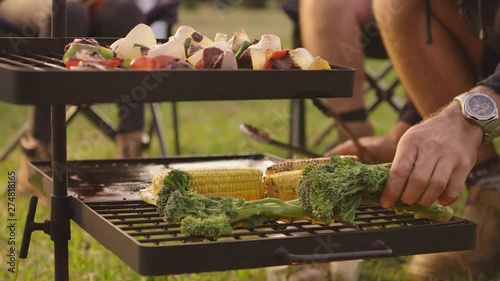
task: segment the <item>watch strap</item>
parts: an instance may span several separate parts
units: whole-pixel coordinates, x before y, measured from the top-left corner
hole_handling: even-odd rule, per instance
[[[479,164],[475,165],[469,174],[466,180],[466,184],[467,188],[477,185],[484,189],[497,189],[500,193],[500,158],[497,154],[495,156]]]

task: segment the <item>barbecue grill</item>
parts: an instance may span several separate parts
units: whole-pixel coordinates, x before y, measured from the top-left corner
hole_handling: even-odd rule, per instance
[[[160,275],[261,267],[293,263],[318,262],[364,258],[398,256],[474,248],[475,223],[457,217],[447,223],[438,223],[422,219],[415,219],[412,215],[398,214],[375,205],[359,207],[356,214],[356,228],[337,223],[330,225],[319,225],[306,221],[295,221],[291,223],[268,223],[253,229],[237,229],[230,235],[224,235],[218,241],[207,240],[200,237],[187,237],[180,233],[179,225],[166,223],[158,214],[155,207],[139,200],[137,190],[147,187],[155,175],[166,168],[221,166],[226,167],[256,167],[263,170],[272,163],[282,160],[271,155],[222,155],[218,156],[207,156],[125,160],[92,160],[67,163],[69,172],[68,182],[72,219],[102,244],[118,256],[141,275]],[[50,162],[35,162],[32,166],[40,176],[36,181],[42,184],[45,192],[51,193],[52,166]],[[206,253],[210,253],[212,258],[206,260]]]
[[[353,228],[341,224],[317,225],[307,221],[298,221],[290,223],[269,223],[253,229],[238,229],[216,241],[184,236],[179,232],[179,225],[166,224],[157,214],[154,207],[137,199],[137,191],[148,184],[156,172],[168,166],[191,165],[218,165],[222,162],[234,165],[255,165],[262,167],[280,159],[267,155],[249,155],[182,157],[153,159],[83,161],[77,162],[67,161],[66,146],[65,105],[115,102],[127,94],[137,102],[284,99],[351,97],[354,70],[336,66],[329,71],[270,71],[133,71],[127,70],[105,71],[67,71],[61,61],[63,46],[73,39],[65,37],[66,0],[53,1],[53,38],[9,38],[0,40],[0,66],[1,100],[17,104],[50,104],[52,115],[52,135],[53,157],[51,162],[31,163],[31,168],[37,171],[46,192],[51,195],[51,218],[43,223],[33,222],[37,199],[32,198],[23,237],[20,257],[26,257],[32,231],[43,230],[54,242],[55,280],[68,280],[68,242],[70,238],[70,219],[76,223],[140,274],[151,275],[189,273],[269,266],[285,264],[382,257],[471,249],[475,246],[475,223],[457,217],[446,223],[434,222],[397,214],[377,206],[364,206],[359,208],[356,215],[357,227]],[[206,253],[210,253],[214,258],[206,259]]]

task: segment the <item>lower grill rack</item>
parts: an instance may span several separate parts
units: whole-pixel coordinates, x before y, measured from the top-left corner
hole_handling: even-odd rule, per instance
[[[147,276],[205,272],[264,267],[288,264],[388,257],[473,249],[475,247],[476,223],[457,217],[448,222],[437,222],[421,219],[415,219],[410,215],[396,214],[392,211],[376,206],[361,206],[356,213],[356,228],[337,223],[330,225],[320,225],[305,221],[297,221],[290,223],[268,223],[253,229],[237,229],[230,235],[226,235],[215,241],[205,239],[198,237],[186,237],[180,231],[179,225],[166,223],[158,214],[154,206],[139,200],[127,200],[92,202],[85,202],[73,196],[72,201],[73,219],[77,224],[141,275]]]

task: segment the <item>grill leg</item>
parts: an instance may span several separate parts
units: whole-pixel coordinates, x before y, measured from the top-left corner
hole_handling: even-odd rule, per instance
[[[68,242],[70,238],[69,203],[69,197],[67,193],[67,161],[66,138],[65,105],[52,105],[51,110],[52,134],[52,144],[53,154],[52,158],[53,178],[53,193],[51,199],[50,230],[51,239],[54,243],[55,280],[69,280],[69,267]]]

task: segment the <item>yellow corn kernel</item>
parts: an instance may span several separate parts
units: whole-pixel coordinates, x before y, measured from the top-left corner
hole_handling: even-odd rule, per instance
[[[302,170],[295,170],[291,171],[286,171],[273,174],[266,176],[264,180],[266,191],[266,195],[270,197],[277,198],[285,201],[289,200],[293,200],[298,198],[298,184],[302,174]]]
[[[167,176],[171,169],[168,169],[160,173],[153,178],[151,186],[149,188],[151,193],[155,196],[157,195],[160,190],[163,186],[163,182],[166,176]]]
[[[288,160],[276,163],[266,169],[266,175],[270,175],[287,171],[300,170],[304,169],[306,167],[311,164],[325,164],[329,163],[330,159],[329,157],[322,157],[318,158],[296,159],[294,159]]]
[[[266,175],[270,175],[286,171],[301,170],[305,168],[311,164],[316,164],[320,165],[324,164],[328,164],[330,160],[330,157],[320,157],[316,158],[296,159],[292,159],[276,163],[266,169]],[[340,156],[342,157],[351,159],[355,161],[359,161],[358,157],[354,155],[347,156]]]
[[[249,200],[263,199],[265,191],[262,178],[263,174],[261,170],[257,168],[237,168],[230,167],[226,168],[204,168],[180,169],[187,172],[192,176],[190,183],[190,189],[207,196],[237,197]],[[168,174],[168,170],[155,177],[151,186],[152,192],[156,195],[163,185],[163,180]]]

